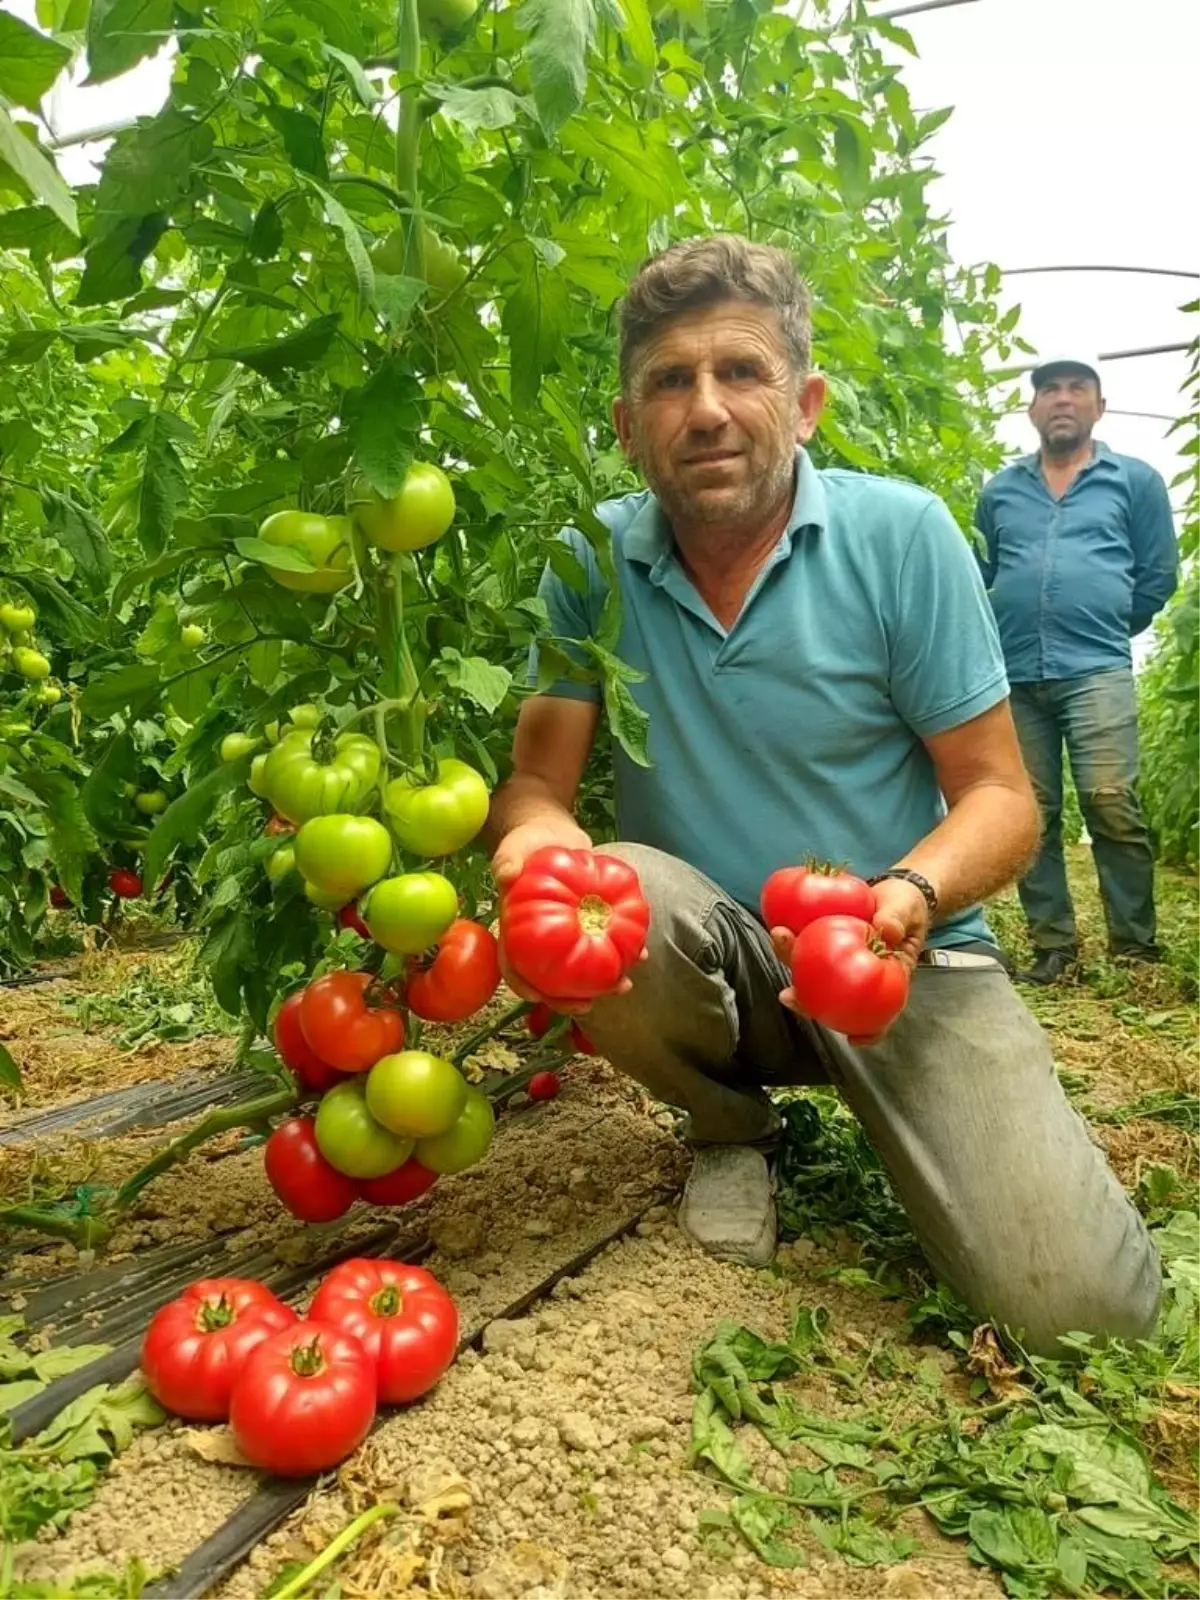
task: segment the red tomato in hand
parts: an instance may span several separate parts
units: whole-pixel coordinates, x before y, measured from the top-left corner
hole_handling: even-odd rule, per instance
[[[352,901],[340,907],[336,917],[339,926],[344,929],[351,929],[363,939],[370,940],[371,934],[365,922],[358,911],[356,903]]]
[[[251,1355],[234,1385],[229,1420],[238,1448],[255,1466],[283,1476],[300,1477],[324,1471],[344,1461],[365,1438],[375,1415],[376,1387],[374,1363],[357,1338],[308,1320],[267,1338]]]
[[[909,978],[907,966],[881,941],[869,922],[851,917],[825,917],[809,923],[795,939],[792,954],[792,986],[798,1010],[818,1023],[853,1039],[868,1039],[882,1032],[904,1008],[908,995]]]
[[[518,978],[548,999],[583,1000],[612,992],[639,957],[645,945],[650,913],[635,870],[620,859],[590,850],[548,846],[531,853],[519,876],[504,894],[500,918],[500,940],[509,966]]]
[[[437,1180],[438,1175],[423,1166],[412,1156],[399,1167],[379,1178],[359,1181],[358,1187],[361,1197],[370,1204],[377,1206],[402,1206],[415,1200],[430,1189]]]
[[[320,1093],[342,1080],[342,1074],[318,1057],[304,1036],[300,1020],[300,1010],[303,994],[302,990],[288,997],[278,1011],[273,1026],[273,1036],[277,1051],[287,1066],[292,1069],[305,1087]]]
[[[549,1030],[556,1020],[556,1014],[546,1003],[538,1003],[526,1018],[530,1033],[536,1038],[542,1038]],[[573,1021],[566,1033],[573,1045],[579,1053],[587,1055],[599,1054],[577,1021]]]
[[[275,1333],[296,1323],[298,1317],[261,1284],[248,1279],[199,1279],[174,1300],[159,1309],[149,1324],[142,1346],[141,1365],[150,1393],[170,1412],[195,1421],[223,1421],[228,1417],[232,1387],[251,1352]]]
[[[366,994],[376,979],[369,972],[334,971],[311,982],[303,992],[299,1015],[302,1031],[310,1047],[324,1061],[344,1074],[366,1071],[382,1058],[403,1048],[405,1026],[400,1011],[392,1006],[369,1006]]]
[[[319,1285],[308,1315],[357,1339],[375,1362],[379,1402],[391,1405],[412,1401],[432,1388],[451,1364],[456,1351],[459,1327],[457,1308],[449,1293],[424,1268],[390,1260],[354,1259],[336,1266]]]
[[[557,1097],[561,1090],[561,1079],[557,1073],[550,1071],[542,1071],[533,1075],[527,1086],[527,1093],[532,1101],[545,1101]]]
[[[143,882],[139,874],[129,869],[117,868],[110,873],[109,884],[112,891],[118,898],[139,898],[143,893]]]
[[[275,1129],[264,1146],[264,1161],[267,1177],[278,1198],[292,1215],[305,1222],[321,1224],[343,1216],[358,1197],[358,1187],[354,1180],[341,1173],[327,1161],[316,1143],[314,1118],[300,1117],[288,1120]]]
[[[818,865],[802,865],[782,868],[772,874],[761,889],[760,904],[762,919],[768,929],[784,927],[796,935],[813,920],[828,916],[848,916],[871,922],[875,914],[875,893],[863,880],[849,873]]]
[[[466,919],[459,919],[441,936],[432,962],[413,971],[407,982],[406,999],[409,1009],[419,1017],[436,1023],[454,1023],[466,1019],[488,1002],[498,988],[501,976],[496,941],[488,929],[480,924]]]

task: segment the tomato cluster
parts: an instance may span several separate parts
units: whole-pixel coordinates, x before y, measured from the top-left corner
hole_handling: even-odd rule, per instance
[[[871,887],[860,878],[827,865],[811,862],[779,869],[764,884],[760,898],[761,917],[769,929],[783,928],[794,935],[791,958],[793,1000],[800,1013],[852,1039],[867,1040],[885,1030],[907,1004],[909,982],[907,968],[874,930],[875,898]]]
[[[55,704],[61,697],[61,691],[57,686],[45,684],[51,672],[51,663],[47,656],[33,645],[33,632],[37,618],[33,607],[24,603],[0,602],[0,670],[10,669],[25,680],[44,684],[38,697],[45,704]]]
[[[408,1404],[433,1387],[455,1359],[460,1323],[453,1299],[431,1274],[419,1267],[388,1260],[354,1259],[335,1267],[319,1285],[306,1317],[301,1319],[258,1281],[239,1279],[200,1279],[153,1316],[142,1346],[141,1365],[149,1390],[168,1411],[193,1421],[229,1422],[240,1451],[253,1465],[283,1476],[306,1476],[337,1466],[362,1442],[374,1419],[377,1405]]]

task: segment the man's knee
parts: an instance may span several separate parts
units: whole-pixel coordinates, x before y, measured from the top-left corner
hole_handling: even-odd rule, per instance
[[[1104,838],[1117,843],[1140,844],[1146,839],[1146,825],[1136,789],[1132,783],[1114,783],[1081,790],[1079,794],[1080,805],[1091,836]]]

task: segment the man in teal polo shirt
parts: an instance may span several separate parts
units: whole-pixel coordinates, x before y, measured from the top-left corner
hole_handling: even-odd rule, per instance
[[[1162,478],[1147,463],[1114,453],[1092,436],[1105,408],[1096,361],[1057,357],[1034,368],[1029,416],[1040,438],[1040,450],[1001,471],[985,487],[975,515],[985,546],[979,557],[997,619],[1011,687],[1012,707],[1021,747],[1044,817],[1041,850],[1018,886],[1036,956],[1022,980],[1045,984],[1059,981],[1077,958],[1076,927],[1066,874],[1062,835],[1064,742],[1091,840],[1112,954],[1132,960],[1158,960],[1151,841],[1137,792],[1138,760],[1137,710],[1129,641],[1147,627],[1177,587],[1178,557],[1168,493]]]
[[[631,691],[649,717],[649,768],[614,751],[620,843],[603,847],[635,865],[652,909],[648,954],[622,992],[592,1004],[586,1028],[600,1051],[659,1098],[686,1109],[696,1156],[680,1210],[680,1227],[710,1252],[749,1265],[765,1264],[775,1248],[775,1217],[769,1156],[779,1128],[770,1086],[832,1081],[868,1129],[931,1262],[976,1310],[1018,1330],[1034,1350],[1050,1352],[1066,1330],[1142,1336],[1155,1320],[1160,1273],[1144,1227],[1059,1087],[1046,1040],[1012,990],[979,904],[1019,872],[1037,844],[1037,809],[1016,743],[995,627],[970,550],[942,503],[921,489],[851,473],[816,471],[803,450],[821,412],[825,382],[811,373],[808,295],[785,253],[728,235],[676,245],[640,269],[622,306],[618,438],[650,489],[603,506],[622,603],[619,655],[647,675]],[[800,1017],[787,987],[789,938],[757,921],[759,888],[772,870],[810,855],[843,862],[874,881],[876,929],[914,970],[908,1006],[882,1039],[853,1041]],[[510,779],[495,795],[490,823],[495,877],[503,891],[532,851],[548,843],[590,848],[572,808],[602,714],[597,688],[566,677],[522,707]],[[578,641],[597,633],[607,587],[587,539],[567,529],[573,583],[547,571],[542,587],[553,636],[582,662]]]

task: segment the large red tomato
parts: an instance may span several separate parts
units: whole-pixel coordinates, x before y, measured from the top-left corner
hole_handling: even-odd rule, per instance
[[[809,923],[795,939],[792,954],[792,986],[798,1010],[823,1026],[847,1035],[851,1040],[870,1038],[885,1030],[906,1005],[909,983],[908,968],[879,938],[871,923],[851,917],[828,917]]]
[[[379,1178],[359,1181],[358,1186],[362,1198],[370,1204],[377,1206],[401,1206],[414,1201],[430,1189],[439,1176],[423,1166],[412,1156],[401,1166]]]
[[[275,1129],[264,1146],[264,1161],[267,1177],[279,1199],[292,1215],[307,1223],[321,1223],[334,1220],[345,1214],[359,1195],[355,1181],[334,1168],[326,1159],[316,1143],[314,1118],[299,1117],[288,1120]]]
[[[612,992],[639,957],[644,946],[651,915],[634,868],[617,858],[588,850],[549,846],[531,853],[520,875],[504,894],[500,919],[500,941],[510,967],[517,977],[547,999],[584,1000]]]
[[[865,881],[849,873],[819,863],[780,868],[768,878],[761,891],[760,906],[763,921],[768,929],[783,927],[797,935],[809,922],[825,916],[850,916],[871,922],[875,913],[875,897],[872,889]]]
[[[286,998],[278,1012],[273,1025],[274,1042],[279,1055],[288,1067],[292,1069],[305,1087],[320,1093],[342,1080],[342,1075],[318,1056],[309,1044],[303,1033],[300,1016],[303,990]]]
[[[410,1010],[425,1020],[441,1023],[456,1023],[472,1015],[492,998],[501,980],[497,944],[489,930],[481,924],[460,918],[442,935],[432,962],[426,966],[417,966],[407,981],[406,998]]]
[[[224,1421],[228,1415],[233,1384],[252,1351],[277,1332],[297,1323],[296,1315],[261,1284],[249,1279],[200,1279],[157,1312],[149,1324],[142,1346],[141,1365],[149,1390],[167,1411],[195,1421]]]
[[[360,1342],[347,1334],[310,1320],[296,1324],[262,1343],[245,1364],[235,1384],[230,1407],[230,1424],[239,1450],[256,1466],[285,1477],[309,1476],[339,1464],[357,1448],[369,1430],[375,1414],[376,1386],[374,1363]]]
[[[376,1363],[379,1402],[398,1405],[415,1399],[433,1387],[455,1358],[459,1327],[455,1301],[430,1273],[421,1267],[388,1260],[354,1259],[336,1266],[320,1284],[308,1315],[358,1339]]]
[[[310,1047],[324,1061],[344,1074],[366,1071],[382,1057],[402,1049],[404,1038],[404,1023],[400,1011],[393,1006],[369,1004],[368,992],[376,981],[370,972],[336,971],[312,981],[303,992],[299,1015],[302,1031]]]

